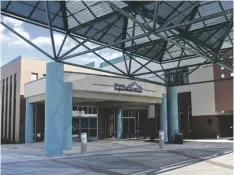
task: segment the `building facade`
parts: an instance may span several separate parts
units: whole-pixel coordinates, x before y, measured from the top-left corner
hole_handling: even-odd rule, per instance
[[[122,108],[122,137],[139,137],[156,136],[160,128],[160,105],[162,101],[162,96],[166,91],[165,87],[158,85],[144,82],[134,81],[128,79],[117,77],[111,74],[93,70],[65,65],[64,68],[64,81],[73,83],[72,101],[73,105],[72,114],[72,133],[74,137],[78,136],[82,132],[87,132],[89,140],[109,138],[116,137],[117,119],[118,109]],[[177,86],[178,98],[178,112],[179,120],[178,124],[180,132],[183,132],[185,137],[194,138],[211,138],[224,137],[232,135],[233,115],[233,79],[226,79],[234,76],[220,67],[215,65],[205,65],[187,76],[189,69],[181,71],[176,76],[172,71],[165,75],[159,74],[172,84],[175,79],[180,79],[180,86]],[[45,61],[27,58],[18,57],[1,68],[1,137],[12,142],[25,142],[25,109],[26,97],[34,106],[34,141],[40,141],[44,139],[45,117],[45,87],[46,65]],[[119,67],[125,67],[124,59],[122,57],[111,60],[111,62]],[[112,67],[105,63],[101,63],[99,67],[105,70],[113,71]],[[146,79],[160,81],[158,77],[151,75],[142,77]],[[133,63],[133,71],[140,67]],[[94,67],[96,63],[91,63],[86,66]],[[154,105],[152,113],[150,106]],[[219,79],[223,81],[212,81]],[[145,71],[144,69],[139,71]]]

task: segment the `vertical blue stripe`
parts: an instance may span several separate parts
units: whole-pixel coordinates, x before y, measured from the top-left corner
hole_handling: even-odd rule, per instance
[[[168,142],[168,124],[167,109],[167,95],[165,94],[163,94],[162,103],[160,105],[160,130],[164,130],[164,141],[167,142]]]
[[[33,111],[33,104],[32,104],[28,102],[28,98],[26,98],[26,109],[25,124],[25,141],[26,143],[30,143],[33,142],[33,123],[34,119],[33,121],[34,116]]]
[[[64,83],[64,120],[64,125],[63,142],[63,149],[66,150],[71,150],[72,148],[72,83],[68,82],[69,83]]]
[[[177,88],[175,87],[169,87],[167,88],[168,96],[168,115],[169,119],[168,117],[169,125],[169,140],[172,141],[174,140],[174,136],[177,131],[178,133],[179,128],[178,123],[178,105]]]
[[[117,112],[117,117],[116,115],[117,119],[117,127],[116,134],[117,132],[116,136],[118,139],[121,138],[122,132],[122,109],[118,109]]]
[[[45,104],[45,149],[44,151],[46,156],[62,156],[63,154],[63,128],[64,106],[64,68],[63,64],[54,62],[51,62],[46,64],[46,83]]]

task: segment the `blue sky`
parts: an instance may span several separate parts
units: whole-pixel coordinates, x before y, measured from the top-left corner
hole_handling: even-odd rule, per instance
[[[0,66],[1,66],[7,63],[20,55],[23,57],[34,58],[46,60],[50,60],[46,56],[31,46],[16,35],[1,25],[0,24],[0,29],[1,51],[1,61]],[[48,53],[52,56],[52,50],[51,41],[49,35],[49,30],[36,26],[17,20],[10,18],[6,17],[2,17],[2,21],[16,31]],[[94,61],[98,63],[102,62],[102,60],[93,54],[89,53],[84,55],[67,60],[67,61],[83,65],[88,63]],[[109,60],[117,57],[122,56],[122,53],[109,49],[105,49],[98,51],[100,55]],[[59,33],[54,33],[55,40],[57,53],[62,42],[64,35]],[[77,44],[73,40],[69,38],[65,43],[63,51],[60,53],[65,53],[70,48],[74,47]],[[72,54],[82,51],[87,50],[83,47],[79,47],[79,48],[75,50]],[[88,43],[85,45],[92,48],[98,46],[91,43]]]

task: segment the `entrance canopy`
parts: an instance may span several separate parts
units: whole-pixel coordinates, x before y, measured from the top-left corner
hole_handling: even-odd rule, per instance
[[[130,77],[136,79],[142,79],[144,75],[156,75],[164,85],[168,85],[164,75],[169,71],[174,71],[178,72],[185,68],[192,67],[191,73],[204,64],[217,64],[229,71],[233,71],[233,66],[232,57],[226,55],[233,51],[233,1],[128,1],[29,1],[1,1],[1,15],[6,16],[27,22],[44,28],[48,28],[50,32],[53,55],[50,55],[42,50],[12,29],[3,22],[0,23],[50,58],[55,61],[67,64],[74,64],[68,60],[75,57],[79,60],[79,56],[90,53],[92,53],[115,68],[111,72],[117,75]],[[98,50],[109,48],[122,52],[124,59],[125,67],[118,67],[99,54]],[[59,50],[56,51],[53,35],[54,31],[64,34],[64,39]],[[70,38],[77,42],[77,45],[63,53],[63,48],[65,41]],[[77,53],[77,48],[82,46],[86,49]],[[87,42],[93,43],[95,47],[86,46]],[[159,75],[158,72],[163,72],[163,75]],[[137,66],[133,68],[134,62]],[[77,63],[76,65],[82,66]]]

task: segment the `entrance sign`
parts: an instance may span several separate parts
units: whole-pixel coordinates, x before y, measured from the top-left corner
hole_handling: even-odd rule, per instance
[[[114,85],[114,89],[118,91],[124,91],[135,92],[142,93],[143,88],[138,84],[135,82],[132,83],[128,85],[119,84],[115,83]]]

